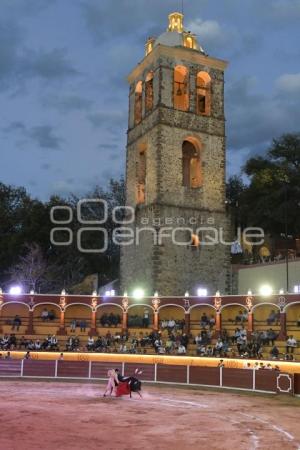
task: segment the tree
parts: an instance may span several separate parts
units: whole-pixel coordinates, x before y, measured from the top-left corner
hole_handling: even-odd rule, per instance
[[[263,227],[266,233],[278,234],[285,233],[286,224],[289,234],[300,235],[300,134],[285,134],[278,139],[274,139],[272,144],[265,156],[251,157],[245,165],[244,172],[250,177],[250,183],[243,196],[244,207],[247,207],[247,222],[252,225]]]
[[[103,199],[107,201],[109,214],[108,219],[101,227],[105,228],[109,237],[108,247],[105,252],[91,253],[80,252],[77,245],[77,232],[83,225],[77,221],[77,203],[79,198],[71,194],[68,198],[53,196],[48,201],[44,203],[30,197],[24,188],[17,188],[0,184],[0,286],[3,287],[19,275],[20,280],[29,280],[29,275],[21,277],[25,267],[21,264],[28,256],[29,249],[38,246],[43,257],[46,262],[46,270],[43,278],[36,282],[41,292],[60,292],[63,287],[67,288],[79,283],[87,276],[93,274],[98,274],[100,284],[104,284],[119,277],[119,248],[113,244],[111,239],[113,230],[116,225],[112,219],[112,209],[116,206],[123,206],[125,202],[125,184],[123,179],[119,180],[110,180],[108,187],[104,189],[97,186],[82,198]],[[50,242],[50,233],[53,228],[61,225],[51,223],[50,212],[53,207],[63,205],[70,207],[73,213],[72,223],[62,226],[70,228],[73,234],[73,242],[69,245],[57,246]],[[89,232],[82,234],[82,244],[84,248],[91,249],[101,247],[103,239],[100,232]],[[82,210],[89,219],[101,216],[101,208],[98,202],[94,208],[92,203]],[[56,232],[55,240],[65,241],[67,236],[62,232]],[[31,289],[34,281],[27,287]]]
[[[21,284],[27,292],[32,289],[36,291],[43,287],[43,284],[46,284],[46,279],[45,277],[47,269],[47,263],[45,259],[40,246],[36,244],[26,244],[25,246],[26,252],[25,256],[19,256],[18,262],[14,265],[8,270],[9,274],[10,274],[11,282]]]

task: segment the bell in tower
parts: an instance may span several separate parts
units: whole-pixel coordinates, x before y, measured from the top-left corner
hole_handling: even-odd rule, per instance
[[[194,292],[199,285],[205,286],[212,295],[218,290],[228,292],[227,279],[229,272],[230,249],[226,243],[229,227],[225,209],[225,129],[224,106],[224,72],[227,65],[225,61],[208,56],[198,42],[196,36],[183,28],[183,15],[176,12],[169,15],[168,29],[157,38],[148,38],[145,48],[145,57],[131,72],[128,79],[130,85],[129,104],[129,121],[126,166],[126,202],[134,211],[134,220],[128,225],[132,239],[121,247],[121,287],[130,292],[137,287],[143,288],[151,296],[156,289],[160,295],[183,295],[185,291]]]

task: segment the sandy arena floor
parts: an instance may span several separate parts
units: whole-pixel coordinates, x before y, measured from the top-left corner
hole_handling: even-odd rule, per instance
[[[275,397],[191,389],[172,388],[163,386],[144,386],[142,401],[139,397],[102,398],[104,384],[65,383],[61,382],[12,381],[0,380],[1,431],[0,436],[0,450],[131,450],[166,449],[170,450],[215,449],[242,450],[247,449],[278,450],[300,449],[300,400],[285,396]]]

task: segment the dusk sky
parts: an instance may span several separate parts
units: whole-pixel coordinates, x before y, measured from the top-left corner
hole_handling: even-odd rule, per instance
[[[0,0],[0,89],[1,117],[0,128],[1,182],[25,187],[32,195],[45,200],[55,193],[65,196],[70,192],[84,194],[97,184],[106,185],[110,177],[118,177],[124,173],[128,103],[128,88],[126,76],[144,56],[144,45],[147,37],[160,35],[167,28],[167,15],[178,9],[182,1],[174,0]],[[184,0],[185,28],[197,34],[199,42],[209,55],[228,60],[230,64],[226,72],[226,103],[227,171],[229,175],[240,172],[240,167],[251,154],[263,153],[273,138],[285,132],[300,132],[300,0]]]

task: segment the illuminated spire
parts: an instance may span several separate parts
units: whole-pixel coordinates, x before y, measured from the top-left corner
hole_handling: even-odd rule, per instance
[[[181,33],[183,32],[183,20],[184,16],[183,14],[178,12],[173,12],[175,13],[172,13],[168,16],[169,20],[169,25],[167,31],[175,32],[174,31]]]

